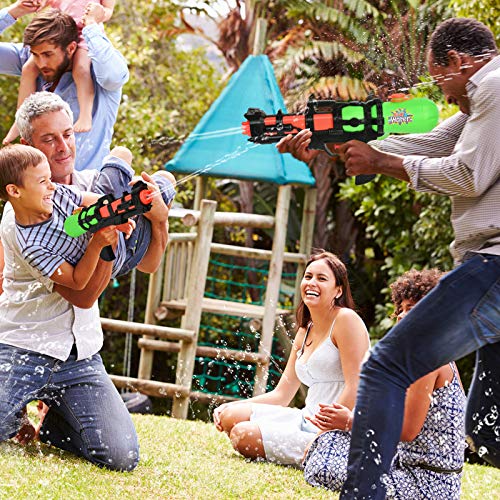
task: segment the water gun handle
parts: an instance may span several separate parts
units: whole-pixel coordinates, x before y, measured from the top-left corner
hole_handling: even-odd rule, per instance
[[[100,257],[103,260],[107,262],[111,262],[111,261],[115,260],[116,257],[112,247],[108,245],[101,250]]]
[[[375,174],[363,174],[355,177],[355,184],[358,185],[362,185],[372,181],[375,177]]]
[[[372,181],[375,177],[375,174],[362,174],[355,177],[355,184],[358,185],[362,185]],[[326,144],[322,144],[320,148],[320,146],[314,149],[321,149],[325,151],[329,156],[333,157],[338,155],[330,150]]]

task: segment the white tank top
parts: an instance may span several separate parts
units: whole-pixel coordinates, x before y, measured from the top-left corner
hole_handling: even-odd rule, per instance
[[[319,403],[330,404],[337,401],[345,385],[345,381],[341,364],[340,355],[338,349],[333,343],[331,339],[332,324],[330,332],[328,336],[318,347],[306,361],[302,362],[299,356],[294,366],[299,380],[309,388],[305,403],[304,411],[306,415],[310,416],[316,413],[319,409]],[[312,323],[313,322],[309,322],[301,349],[299,353],[303,351]]]

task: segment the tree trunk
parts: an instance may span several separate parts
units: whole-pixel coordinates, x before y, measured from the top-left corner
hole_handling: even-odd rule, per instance
[[[332,203],[332,198],[333,190],[331,180],[331,176],[334,162],[326,153],[318,155],[311,165],[314,176],[316,180],[317,190],[316,219],[315,227],[317,228],[314,235],[313,244],[313,248],[323,249],[327,250],[329,240],[328,233],[328,210]]]

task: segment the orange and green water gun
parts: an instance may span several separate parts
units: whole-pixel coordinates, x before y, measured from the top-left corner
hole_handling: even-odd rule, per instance
[[[123,224],[130,218],[150,211],[152,207],[153,193],[143,181],[138,181],[132,187],[131,191],[123,193],[121,197],[117,198],[110,194],[103,196],[95,203],[78,211],[65,219],[64,225],[64,229],[67,234],[72,237],[78,237],[87,232],[94,233],[107,226]],[[106,246],[101,252],[101,257],[105,260],[109,261],[114,260],[115,256],[111,246]]]
[[[309,129],[312,133],[310,149],[323,150],[333,157],[335,153],[329,148],[328,144],[340,144],[354,139],[366,142],[377,139],[382,139],[392,134],[424,133],[433,129],[438,124],[438,108],[434,102],[426,98],[419,98],[404,94],[393,94],[387,102],[375,97],[366,101],[317,100],[311,97],[308,101],[305,112],[297,114],[285,114],[279,111],[274,115],[269,115],[257,108],[249,108],[245,115],[247,121],[242,123],[243,134],[249,136],[249,141],[261,144],[270,144],[278,142],[287,135],[296,135],[300,130]],[[356,178],[356,183],[361,184],[371,181],[375,175],[361,175]]]

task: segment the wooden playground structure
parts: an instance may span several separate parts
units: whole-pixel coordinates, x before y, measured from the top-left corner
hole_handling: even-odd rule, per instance
[[[277,207],[274,216],[225,212],[216,212],[216,201],[203,199],[206,188],[206,178],[198,177],[194,210],[171,211],[171,216],[181,220],[187,231],[170,234],[162,265],[150,278],[144,324],[101,318],[103,330],[133,334],[139,337],[140,360],[137,377],[111,376],[116,387],[131,389],[150,396],[173,398],[172,416],[186,419],[190,400],[194,399],[206,402],[221,402],[232,399],[224,396],[191,390],[196,356],[239,361],[256,365],[253,391],[254,395],[265,393],[269,370],[271,348],[276,327],[282,329],[281,316],[290,314],[290,310],[277,308],[282,272],[284,263],[294,263],[298,266],[295,281],[294,306],[300,296],[299,287],[307,257],[311,251],[316,203],[316,189],[308,186],[300,186],[305,192],[301,228],[300,244],[298,253],[285,252],[288,218],[292,189],[292,185],[279,185]],[[269,262],[269,271],[265,291],[265,299],[262,305],[210,298],[205,296],[208,267],[211,254],[229,255],[244,259],[252,259]],[[201,317],[206,312],[255,319],[259,329],[260,339],[258,352],[210,347],[198,345]],[[249,228],[263,228],[273,230],[272,250],[265,250],[214,242],[214,227],[219,225]],[[177,353],[176,378],[174,383],[151,380],[154,354],[159,351]],[[158,324],[171,311],[178,311],[182,316],[180,327],[162,326]]]

